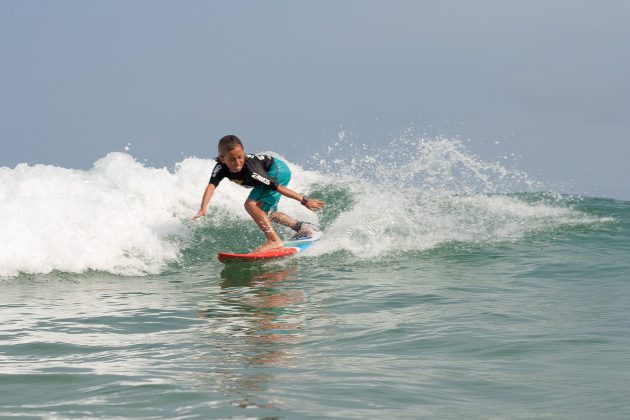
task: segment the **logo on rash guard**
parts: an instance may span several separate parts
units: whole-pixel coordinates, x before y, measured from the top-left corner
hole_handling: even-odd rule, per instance
[[[251,176],[251,177],[268,186],[270,185],[270,180],[262,176],[255,172],[253,172]]]

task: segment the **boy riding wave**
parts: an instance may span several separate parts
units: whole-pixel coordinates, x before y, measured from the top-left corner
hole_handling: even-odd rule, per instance
[[[209,183],[204,192],[199,212],[194,216],[193,220],[206,215],[208,205],[218,184],[225,178],[246,187],[253,187],[245,203],[245,209],[266,236],[267,241],[255,249],[254,253],[282,247],[284,243],[274,229],[271,222],[275,222],[293,229],[298,237],[305,237],[313,234],[316,229],[306,222],[299,221],[285,213],[277,211],[279,201],[282,195],[299,201],[310,210],[318,210],[324,208],[326,204],[321,200],[311,199],[286,187],[292,177],[290,170],[283,161],[275,157],[263,154],[253,155],[245,153],[243,144],[237,136],[227,135],[220,139],[218,146],[218,152],[217,163],[212,173]]]

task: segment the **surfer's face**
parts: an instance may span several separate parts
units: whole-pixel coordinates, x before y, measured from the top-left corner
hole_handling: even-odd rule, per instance
[[[226,153],[220,157],[221,162],[226,165],[231,172],[239,172],[242,170],[245,160],[245,154],[243,148],[237,145],[235,148]]]

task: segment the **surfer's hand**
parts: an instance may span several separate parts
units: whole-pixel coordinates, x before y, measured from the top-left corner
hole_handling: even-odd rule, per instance
[[[200,210],[192,219],[192,220],[196,220],[198,218],[202,217],[206,215],[206,211],[204,210]]]
[[[316,210],[323,209],[325,206],[325,202],[321,200],[315,199],[308,199],[304,205],[306,207],[311,210]]]

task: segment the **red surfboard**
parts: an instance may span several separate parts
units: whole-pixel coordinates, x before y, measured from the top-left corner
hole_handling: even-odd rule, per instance
[[[309,248],[314,242],[321,238],[321,231],[311,237],[303,238],[296,240],[284,242],[284,247],[261,252],[249,253],[232,253],[222,252],[218,253],[218,258],[220,262],[244,261],[249,261],[271,259],[286,257]]]
[[[299,249],[292,247],[283,247],[261,252],[251,253],[228,253],[224,252],[218,253],[218,257],[219,261],[224,262],[232,261],[237,260],[257,260],[278,258],[288,256],[296,253]]]

